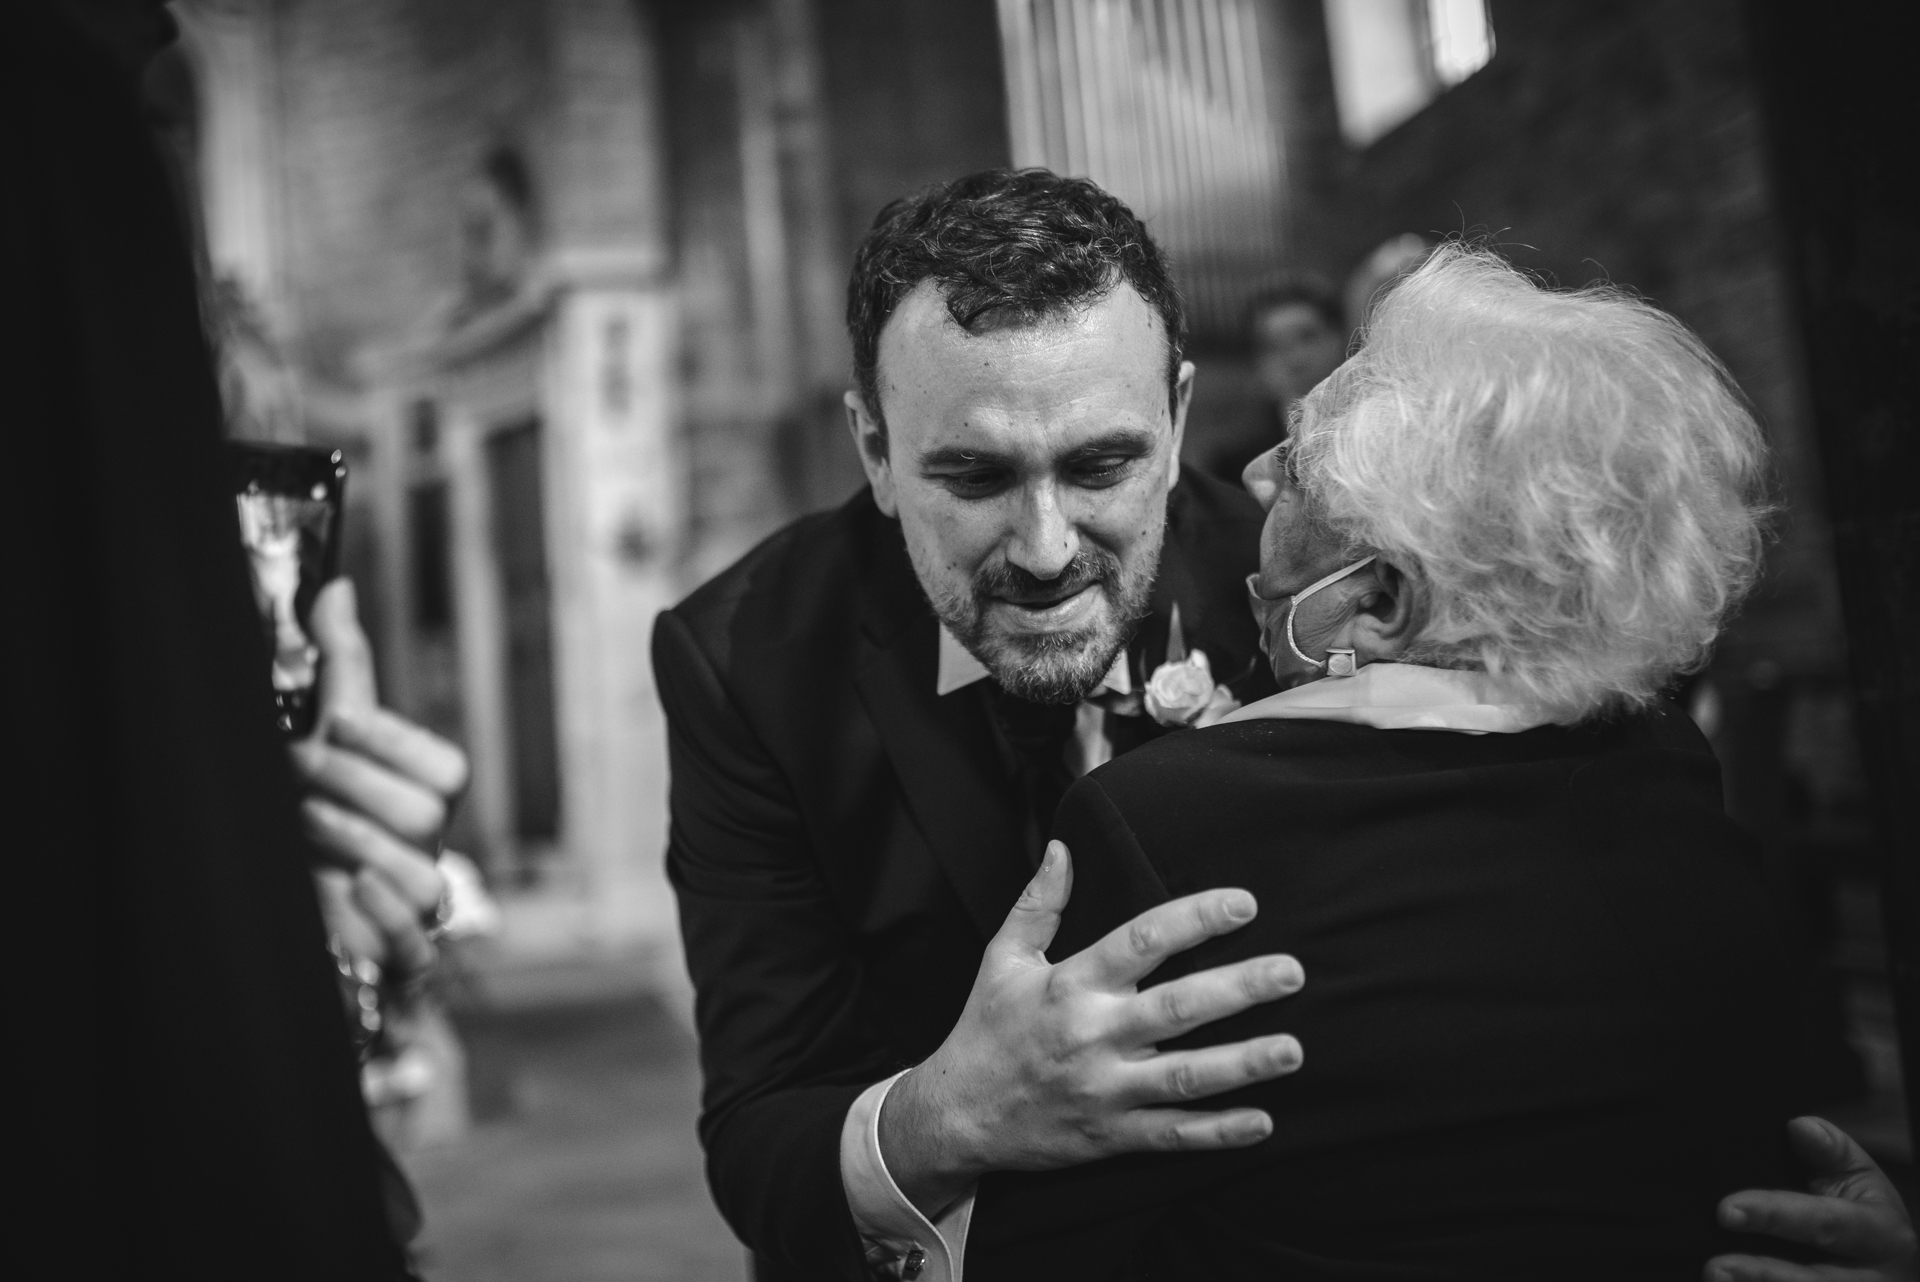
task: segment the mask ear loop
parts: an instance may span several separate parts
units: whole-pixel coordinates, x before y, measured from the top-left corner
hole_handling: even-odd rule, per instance
[[[1294,633],[1294,617],[1299,604],[1316,592],[1362,569],[1377,559],[1377,554],[1368,556],[1326,576],[1293,596],[1289,606],[1284,632],[1289,649],[1302,662],[1316,669],[1329,667],[1329,660],[1315,660],[1304,654],[1297,644]],[[1345,652],[1344,656],[1351,663],[1351,652]],[[1350,669],[1338,675],[1352,675]]]

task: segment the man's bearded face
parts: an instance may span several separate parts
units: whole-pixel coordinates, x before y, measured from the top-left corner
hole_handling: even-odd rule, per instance
[[[884,437],[856,393],[848,398],[876,504],[899,521],[919,582],[940,619],[1008,692],[1038,702],[1070,703],[1095,690],[1147,607],[1164,537],[1166,497],[1178,476],[1178,452],[1192,367],[1182,366],[1175,403],[1169,404],[1167,340],[1157,315],[1128,285],[1057,315],[963,329],[949,316],[936,286],[926,281],[905,297],[881,333],[878,366]]]

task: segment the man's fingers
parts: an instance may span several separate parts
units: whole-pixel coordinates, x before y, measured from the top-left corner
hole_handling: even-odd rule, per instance
[[[1214,1112],[1197,1112],[1180,1109],[1137,1109],[1124,1115],[1115,1151],[1169,1152],[1215,1150],[1248,1147],[1264,1141],[1273,1131],[1271,1119],[1263,1110],[1239,1109]]]
[[[329,933],[333,934],[350,954],[369,958],[383,965],[388,957],[387,941],[382,931],[357,905],[353,891],[354,874],[338,868],[321,868],[314,875],[323,917]]]
[[[1788,1127],[1790,1147],[1814,1172],[1808,1186],[1816,1193],[1850,1197],[1857,1200],[1881,1197],[1890,1201],[1896,1197],[1890,1181],[1874,1159],[1846,1132],[1821,1117],[1805,1116],[1791,1120]]]
[[[1869,1275],[1859,1271],[1835,1269],[1830,1266],[1813,1267],[1794,1264],[1775,1259],[1743,1255],[1718,1256],[1708,1262],[1704,1272],[1705,1282],[1844,1282],[1848,1279],[1859,1279],[1863,1282],[1869,1282]]]
[[[411,906],[416,915],[436,909],[445,888],[444,879],[430,858],[363,816],[316,796],[302,801],[302,816],[309,834],[325,854],[350,871],[372,870],[384,877]]]
[[[362,872],[353,880],[353,901],[377,926],[385,942],[389,961],[404,973],[417,974],[431,966],[435,958],[434,946],[426,937],[418,916],[385,879],[376,873]]]
[[[1218,1047],[1156,1054],[1132,1067],[1130,1096],[1139,1104],[1166,1104],[1201,1099],[1292,1073],[1299,1068],[1304,1058],[1299,1040],[1288,1034],[1278,1034]]]
[[[1257,1005],[1291,995],[1304,985],[1304,972],[1298,961],[1290,955],[1273,954],[1219,967],[1154,986],[1128,999],[1123,1009],[1121,1036],[1133,1045],[1152,1045]]]
[[[337,746],[367,756],[443,797],[455,797],[465,789],[470,774],[466,754],[452,742],[381,707],[350,707],[336,709],[326,722],[325,738]]]
[[[1788,1124],[1789,1144],[1795,1155],[1810,1166],[1818,1177],[1845,1173],[1847,1168],[1862,1164],[1873,1166],[1872,1159],[1856,1146],[1847,1134],[1823,1119],[1812,1115],[1793,1118]]]
[[[436,844],[447,817],[447,805],[440,795],[358,753],[345,751],[311,740],[292,745],[291,753],[299,773],[318,790],[385,827],[403,839],[424,847]]]
[[[1703,1271],[1706,1282],[1888,1282],[1889,1275],[1881,1271],[1834,1264],[1801,1265],[1773,1258],[1744,1255],[1725,1255],[1710,1260]]]
[[[310,630],[325,662],[320,673],[320,705],[323,716],[339,708],[371,708],[378,704],[371,646],[357,619],[357,599],[352,581],[343,577],[326,584],[316,596],[310,615]]]
[[[1121,988],[1136,984],[1169,957],[1208,939],[1237,929],[1253,919],[1258,907],[1251,893],[1237,889],[1217,889],[1190,895],[1149,909],[1061,964],[1094,987]]]
[[[1815,1246],[1853,1262],[1876,1262],[1898,1258],[1903,1250],[1912,1250],[1912,1234],[1899,1219],[1889,1214],[1891,1206],[1884,1200],[1860,1201],[1780,1190],[1750,1190],[1727,1196],[1719,1206],[1719,1220],[1728,1229],[1767,1235]]]
[[[1072,884],[1071,860],[1065,845],[1057,840],[1048,842],[1040,868],[1027,885],[989,948],[990,953],[998,946],[1036,957],[1043,954],[1057,931],[1061,914],[1068,903]]]

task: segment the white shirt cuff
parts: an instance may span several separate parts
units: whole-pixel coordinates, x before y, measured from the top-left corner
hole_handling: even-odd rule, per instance
[[[875,1276],[909,1282],[961,1282],[965,1245],[975,1199],[972,1189],[943,1212],[938,1221],[930,1221],[902,1194],[884,1163],[879,1142],[879,1118],[886,1095],[904,1072],[870,1086],[851,1104],[843,1126],[840,1150],[841,1176],[857,1231],[862,1239],[869,1269]]]

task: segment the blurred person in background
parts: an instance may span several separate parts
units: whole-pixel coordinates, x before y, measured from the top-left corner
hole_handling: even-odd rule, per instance
[[[1321,281],[1303,278],[1280,283],[1255,295],[1246,308],[1246,331],[1259,398],[1244,421],[1212,443],[1202,465],[1210,474],[1235,483],[1249,460],[1286,437],[1289,409],[1346,359],[1348,330],[1336,294]]]
[[[290,760],[275,727],[268,672],[219,440],[222,418],[185,234],[135,95],[144,62],[174,36],[165,6],[145,0],[33,0],[9,15],[1,88],[14,131],[3,210],[12,290],[5,345],[14,490],[0,509],[14,559],[5,672],[15,762],[6,779],[17,850],[14,923],[20,1121],[10,1148],[22,1187],[11,1254],[68,1275],[128,1278],[173,1264],[200,1277],[403,1278],[404,1242],[418,1218],[404,1184],[370,1131],[313,873],[330,868],[329,915],[386,956],[424,967],[444,887],[432,859],[449,802],[466,774],[459,751],[378,710],[349,593],[331,589],[315,623],[327,665],[326,728]]]
[[[1408,232],[1389,237],[1368,253],[1349,273],[1342,291],[1342,307],[1350,335],[1356,338],[1366,329],[1373,309],[1391,285],[1421,264],[1434,247],[1417,233]]]

